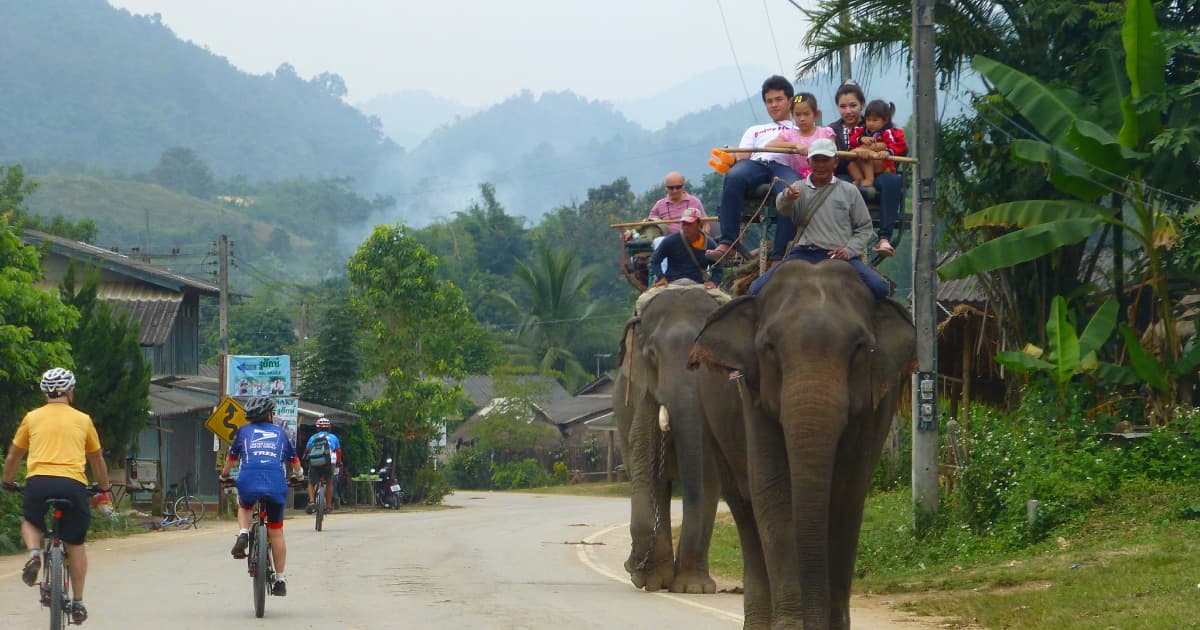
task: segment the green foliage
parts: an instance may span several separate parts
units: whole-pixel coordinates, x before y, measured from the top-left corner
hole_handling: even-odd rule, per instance
[[[560,484],[564,484],[569,482],[571,478],[571,471],[565,462],[561,461],[556,461],[553,465],[553,476],[556,482]]]
[[[35,247],[23,245],[7,216],[0,215],[0,443],[8,444],[25,412],[44,401],[38,386],[41,373],[53,366],[74,367],[69,348],[68,336],[78,320],[78,311],[60,301],[57,296],[40,288],[37,284],[42,277],[39,252]]]
[[[344,465],[348,467],[351,475],[361,474],[369,470],[377,460],[379,449],[367,423],[363,418],[359,418],[354,424],[341,427],[336,431],[342,448]]]
[[[172,147],[163,152],[157,164],[149,173],[152,180],[165,188],[203,199],[213,194],[215,190],[215,181],[210,168],[190,149],[182,147]]]
[[[61,300],[79,311],[80,319],[69,338],[75,360],[77,384],[74,396],[74,406],[86,412],[92,417],[107,459],[111,462],[123,461],[127,449],[144,426],[150,412],[149,392],[151,367],[145,359],[138,341],[139,324],[125,315],[116,316],[107,302],[97,299],[97,291],[100,281],[100,270],[89,270],[76,291],[76,267],[72,262],[59,287]]]
[[[470,489],[477,490],[490,489],[493,475],[496,471],[488,450],[476,447],[463,447],[456,450],[450,459],[446,472],[454,486],[460,489]]]
[[[290,315],[278,307],[256,300],[234,306],[230,308],[229,341],[230,354],[255,355],[271,355],[290,354],[296,343],[294,327]]]
[[[406,490],[405,502],[433,505],[440,504],[445,497],[453,493],[453,487],[448,479],[445,471],[441,468],[436,468],[431,464],[426,464],[417,469],[410,486],[411,490]]]
[[[360,379],[362,358],[359,349],[360,321],[349,304],[348,296],[344,295],[327,311],[315,337],[315,343],[306,346],[302,366],[303,395],[305,399],[338,408],[344,408],[356,399]]]
[[[37,184],[31,180],[25,180],[22,166],[17,164],[9,167],[0,166],[0,215],[8,216],[11,222],[22,227],[85,242],[94,242],[98,234],[98,226],[90,219],[82,219],[75,224],[58,214],[48,221],[41,216],[27,212],[22,204],[37,188]]]
[[[496,489],[507,489],[530,488],[554,485],[555,479],[534,459],[528,458],[517,462],[510,462],[498,468],[492,476],[492,487]]]

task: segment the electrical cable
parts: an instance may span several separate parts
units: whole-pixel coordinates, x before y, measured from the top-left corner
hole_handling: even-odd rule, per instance
[[[770,13],[767,6],[767,0],[763,0],[763,10],[767,19],[768,31],[770,34],[772,42],[779,66],[781,75],[786,75],[786,71],[784,67],[772,23]]]
[[[752,119],[756,124],[759,122],[758,113],[754,108],[750,93],[743,73],[741,65],[737,58],[727,20],[720,0],[716,0],[717,5],[731,53],[741,81],[746,97],[746,101],[752,113]]]

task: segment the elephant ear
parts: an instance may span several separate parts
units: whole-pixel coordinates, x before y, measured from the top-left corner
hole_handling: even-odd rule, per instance
[[[738,369],[745,373],[752,382],[757,382],[758,362],[753,341],[758,322],[759,307],[755,296],[741,296],[722,306],[710,314],[695,341],[688,360],[689,368],[702,366],[727,370]]]
[[[916,331],[911,317],[907,310],[892,300],[881,300],[876,303],[873,318],[877,345],[872,363],[871,383],[872,399],[872,408],[877,409],[884,399],[896,388],[902,386],[905,376],[911,374],[916,365]]]
[[[626,353],[630,351],[630,346],[632,343],[632,337],[636,328],[640,322],[640,317],[632,317],[626,322],[621,339],[617,359],[617,364],[621,372],[628,378],[628,368],[625,362]]]

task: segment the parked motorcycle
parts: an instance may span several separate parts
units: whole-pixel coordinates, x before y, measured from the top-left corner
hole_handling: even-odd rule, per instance
[[[375,482],[375,496],[377,505],[390,509],[398,509],[403,501],[403,492],[392,470],[392,458],[388,457],[383,464],[371,469],[371,473],[379,476],[379,480]]]

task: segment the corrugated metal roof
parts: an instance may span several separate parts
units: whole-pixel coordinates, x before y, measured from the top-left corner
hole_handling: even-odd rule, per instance
[[[190,289],[204,295],[219,296],[220,291],[217,286],[153,265],[108,250],[97,246],[33,230],[25,229],[22,234],[23,240],[32,244],[48,243],[51,251],[68,258],[93,262],[97,262],[106,267],[175,291]]]
[[[156,416],[167,417],[183,415],[199,412],[209,413],[216,403],[215,397],[185,390],[151,384],[150,393],[151,413]]]
[[[140,323],[139,346],[153,346],[166,345],[182,302],[182,296],[176,294],[174,300],[111,300],[114,313],[123,314]]]

